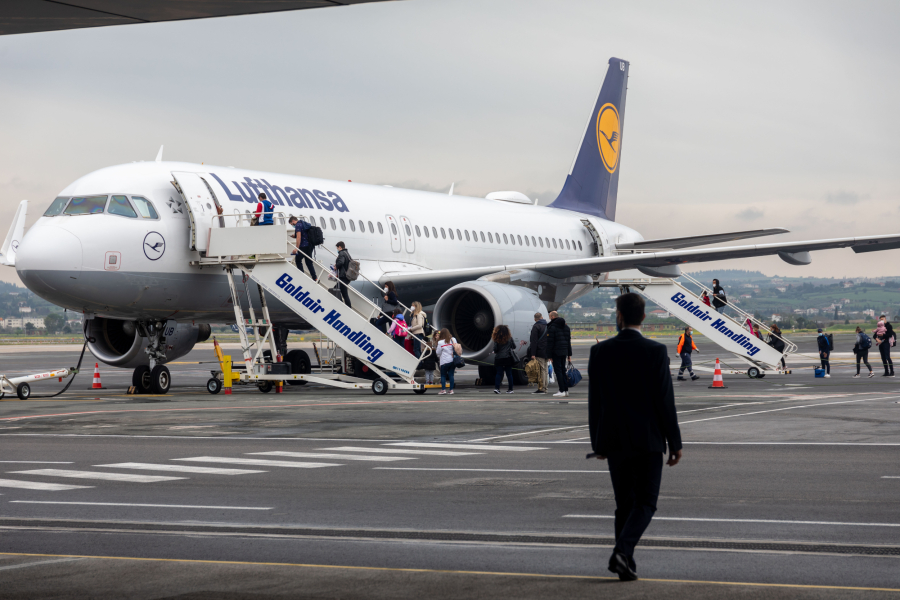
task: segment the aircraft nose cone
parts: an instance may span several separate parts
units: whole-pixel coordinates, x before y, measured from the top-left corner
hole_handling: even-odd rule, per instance
[[[23,283],[32,291],[45,297],[59,292],[79,276],[82,266],[82,244],[78,237],[68,230],[52,226],[32,227],[24,237],[19,247],[16,258],[16,270]]]

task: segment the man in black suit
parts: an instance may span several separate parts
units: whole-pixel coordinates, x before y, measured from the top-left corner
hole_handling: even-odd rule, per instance
[[[615,548],[609,562],[609,570],[618,574],[621,581],[637,579],[633,551],[654,514],[659,493],[663,459],[668,447],[668,466],[675,466],[682,457],[682,444],[676,413],[666,346],[641,336],[641,324],[644,319],[645,301],[635,293],[619,295],[616,301],[616,317],[620,332],[616,337],[597,344],[591,350],[589,364],[589,423],[592,446],[597,459],[607,459],[616,502],[615,521]]]

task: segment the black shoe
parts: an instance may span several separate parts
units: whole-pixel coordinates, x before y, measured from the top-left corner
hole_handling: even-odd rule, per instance
[[[543,390],[537,390],[531,393],[536,394],[544,394],[547,392]]]
[[[691,378],[692,381],[696,381],[697,380],[701,378],[697,375],[693,375]]]
[[[623,553],[615,552],[610,559],[608,568],[611,572],[616,573],[621,581],[633,581],[639,579],[634,569],[630,566],[628,558]]]
[[[680,376],[675,380],[680,381],[686,381],[686,379]]]

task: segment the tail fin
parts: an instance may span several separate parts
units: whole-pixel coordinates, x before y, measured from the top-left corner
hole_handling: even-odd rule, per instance
[[[578,152],[560,195],[551,203],[551,207],[589,214],[613,221],[615,217],[626,93],[629,62],[616,58],[611,58],[606,76],[587,126]]]

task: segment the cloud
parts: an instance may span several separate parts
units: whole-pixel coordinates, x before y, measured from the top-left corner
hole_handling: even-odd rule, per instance
[[[828,203],[844,205],[852,205],[856,204],[861,200],[869,199],[869,194],[860,194],[841,190],[835,193],[826,194],[825,198]]]
[[[748,208],[738,213],[737,217],[744,220],[753,220],[762,218],[764,215],[764,211],[761,210],[754,207],[748,207]]]

